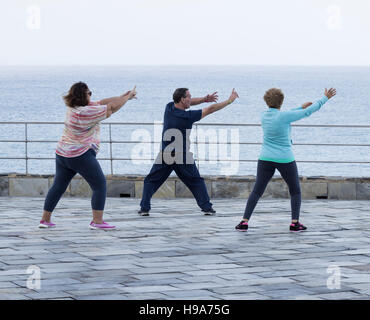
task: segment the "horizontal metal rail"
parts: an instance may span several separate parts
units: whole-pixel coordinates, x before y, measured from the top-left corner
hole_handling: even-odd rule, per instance
[[[109,140],[102,140],[101,143],[110,145],[110,156],[97,159],[111,162],[111,174],[113,174],[113,161],[154,161],[156,158],[135,158],[113,157],[113,144],[160,144],[161,140],[140,141],[138,140],[122,140],[112,139],[112,126],[161,126],[164,122],[102,122],[101,125],[108,126],[109,132]],[[31,122],[12,121],[10,122],[0,122],[0,127],[3,125],[20,125],[24,126],[24,139],[6,139],[0,140],[0,143],[25,143],[25,155],[21,157],[14,156],[8,157],[0,157],[0,160],[26,160],[26,174],[28,174],[28,160],[54,160],[54,157],[29,157],[29,145],[36,143],[56,143],[59,141],[49,139],[45,140],[33,139],[29,139],[29,128],[33,125],[64,125],[64,122],[41,122],[37,121]],[[221,127],[261,127],[261,124],[251,123],[195,123],[195,139],[194,144],[197,149],[199,145],[261,145],[262,142],[226,142],[198,141],[198,127],[204,126]],[[292,124],[292,127],[313,128],[333,128],[370,129],[370,125],[333,124]],[[337,147],[370,147],[370,143],[294,143],[295,146],[314,146]],[[297,162],[304,163],[323,163],[346,164],[370,164],[370,161],[356,161],[326,160],[297,160]],[[239,162],[244,163],[253,162],[257,162],[257,159],[211,159],[195,158],[196,162],[205,162]]]
[[[370,125],[345,124],[317,124],[319,125],[313,124],[292,124],[293,127],[311,127],[334,128],[370,128]],[[251,126],[260,128],[261,124],[255,123],[195,123],[194,126],[230,126],[249,127]],[[162,125],[164,122],[101,122],[101,125],[158,125]],[[38,121],[24,122],[17,121],[1,122],[0,120],[0,125],[7,124],[17,124],[22,125],[29,124],[27,125],[42,124],[56,124],[63,125],[65,122],[36,122]]]
[[[370,164],[370,161],[342,161],[334,160],[336,161],[324,160],[296,160],[296,162],[303,163],[329,163],[352,164]],[[257,162],[257,159],[239,159],[241,160],[235,159],[201,159],[197,158],[196,161],[219,162]],[[120,161],[154,161],[156,158],[102,158],[98,157],[97,159],[107,161],[115,160]],[[54,160],[56,157],[51,158],[39,157],[27,157],[28,160]],[[0,157],[0,160],[6,160],[4,159],[15,160],[25,160],[25,157]]]
[[[294,143],[294,145],[305,146],[332,146],[355,147],[370,147],[370,144],[349,144],[331,143],[333,144],[325,143]],[[217,145],[221,144],[222,145],[226,144],[227,145],[262,145],[262,142],[214,142],[198,141],[197,144]],[[119,144],[134,144],[141,143],[150,144],[161,143],[161,141],[141,141],[137,140],[127,141],[117,141],[111,140],[113,141],[106,140],[105,142],[104,140],[100,142],[106,144],[110,143]],[[57,143],[57,140],[23,140],[0,140],[0,142],[9,143],[22,143],[26,142],[31,143]]]

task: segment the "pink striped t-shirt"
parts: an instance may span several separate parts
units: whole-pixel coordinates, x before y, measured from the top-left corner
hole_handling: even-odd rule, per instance
[[[79,156],[83,154],[91,148],[98,154],[100,143],[100,129],[99,122],[107,118],[107,105],[100,105],[100,102],[92,102],[87,106],[73,108],[67,107],[66,117],[64,130],[62,136],[57,145],[56,154],[65,157],[70,158]]]

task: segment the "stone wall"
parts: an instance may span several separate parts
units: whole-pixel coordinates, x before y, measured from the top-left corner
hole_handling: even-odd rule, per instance
[[[370,178],[313,177],[300,177],[302,196],[303,199],[326,199],[349,200],[370,200]],[[12,174],[0,176],[0,196],[18,196],[45,197],[53,182],[53,176],[49,175],[20,175]],[[210,196],[213,198],[247,198],[253,188],[255,181],[255,176],[203,176]],[[143,181],[146,176],[124,175],[107,175],[107,197],[128,197],[141,198],[143,187]],[[170,177],[161,187],[154,196],[156,198],[182,198],[193,197],[188,188],[176,177]],[[262,198],[289,198],[289,193],[286,183],[280,178],[273,178],[268,185]],[[79,197],[91,197],[91,190],[87,182],[77,175],[68,187],[64,196]]]

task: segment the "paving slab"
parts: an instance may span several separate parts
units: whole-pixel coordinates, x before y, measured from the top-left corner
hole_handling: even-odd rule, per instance
[[[0,299],[34,299],[97,300],[110,299],[119,300],[154,299],[214,300],[307,299],[311,300],[370,299],[370,214],[370,200],[302,200],[301,220],[309,229],[296,235],[289,232],[290,212],[290,202],[286,199],[261,199],[250,221],[249,232],[237,232],[234,228],[241,218],[245,207],[246,199],[211,199],[217,214],[213,216],[203,216],[194,199],[188,198],[175,199],[153,198],[151,215],[143,218],[137,214],[140,199],[124,198],[107,198],[104,219],[118,227],[115,231],[90,230],[91,212],[89,199],[63,197],[53,213],[54,229],[44,230],[38,228],[44,197],[0,197],[0,217],[3,223],[0,232]],[[40,288],[28,288],[38,275],[40,279]]]

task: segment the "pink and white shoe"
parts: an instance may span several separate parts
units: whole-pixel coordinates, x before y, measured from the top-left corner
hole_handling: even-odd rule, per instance
[[[47,222],[43,220],[41,220],[39,226],[39,228],[54,228],[55,226],[55,224],[51,222]]]
[[[97,224],[92,221],[89,226],[91,230],[92,229],[97,230],[97,229],[104,230],[112,230],[116,229],[116,226],[110,225],[107,223],[103,221],[103,223],[101,224]]]

